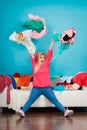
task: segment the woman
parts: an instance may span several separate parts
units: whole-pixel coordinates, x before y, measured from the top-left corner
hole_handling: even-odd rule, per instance
[[[32,65],[33,75],[33,87],[31,91],[31,93],[29,98],[25,104],[22,109],[16,111],[16,114],[20,115],[21,117],[25,117],[25,113],[31,106],[38,97],[40,97],[40,95],[43,95],[55,105],[57,109],[64,113],[64,117],[65,117],[69,116],[73,114],[73,110],[65,109],[63,105],[58,101],[52,89],[51,88],[50,73],[49,69],[50,65],[50,62],[52,58],[52,51],[54,44],[54,40],[52,40],[50,47],[48,51],[47,55],[41,52],[39,52],[36,54],[30,54],[31,56]]]

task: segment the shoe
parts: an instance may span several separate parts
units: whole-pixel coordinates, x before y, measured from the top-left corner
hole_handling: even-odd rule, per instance
[[[21,117],[25,117],[25,113],[21,110],[17,110],[16,113],[18,115]]]
[[[67,109],[64,114],[64,117],[66,117],[70,116],[74,113],[73,110],[71,110]]]

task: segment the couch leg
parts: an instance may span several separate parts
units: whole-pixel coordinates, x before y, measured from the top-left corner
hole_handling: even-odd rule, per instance
[[[0,108],[0,113],[2,113],[2,108]]]
[[[65,108],[68,109],[68,107]]]

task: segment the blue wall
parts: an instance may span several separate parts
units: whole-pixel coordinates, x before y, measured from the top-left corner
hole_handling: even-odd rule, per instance
[[[9,35],[14,31],[23,31],[22,25],[25,20],[29,20],[27,14],[30,13],[43,17],[45,19],[48,30],[48,32],[42,39],[35,41],[35,45],[37,49],[37,51],[40,51],[47,52],[47,51],[49,47],[52,35],[54,30],[59,30],[57,31],[62,32],[68,28],[73,27],[75,28],[77,33],[76,33],[74,45],[71,46],[69,50],[63,52],[61,55],[57,55],[60,43],[56,43],[54,49],[54,58],[56,54],[57,56],[56,59],[51,62],[51,68],[50,66],[51,74],[52,75],[73,75],[80,71],[87,71],[87,40],[86,36],[87,30],[87,3],[86,1],[72,0],[59,0],[61,1],[55,0],[52,1],[48,0],[43,0],[45,1],[40,0],[36,1],[37,0],[1,0],[0,17],[0,74],[13,74],[18,71],[21,75],[26,73],[28,74],[32,74],[32,68],[31,64],[30,57],[25,47],[21,45],[17,45],[17,44],[9,40]]]

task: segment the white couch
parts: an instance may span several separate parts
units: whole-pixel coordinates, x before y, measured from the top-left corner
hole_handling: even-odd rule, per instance
[[[66,107],[87,107],[87,90],[65,90],[61,92],[53,90],[58,100]],[[6,89],[8,88],[5,88],[3,92],[4,93],[0,93],[0,105],[1,109],[3,107],[8,107],[10,109],[16,110],[23,106],[29,97],[31,91],[29,90],[23,90],[13,89],[10,91],[11,97],[11,101],[9,105],[7,105],[6,100],[6,94],[7,90]],[[30,107],[56,107],[42,95],[33,103],[34,104]]]

